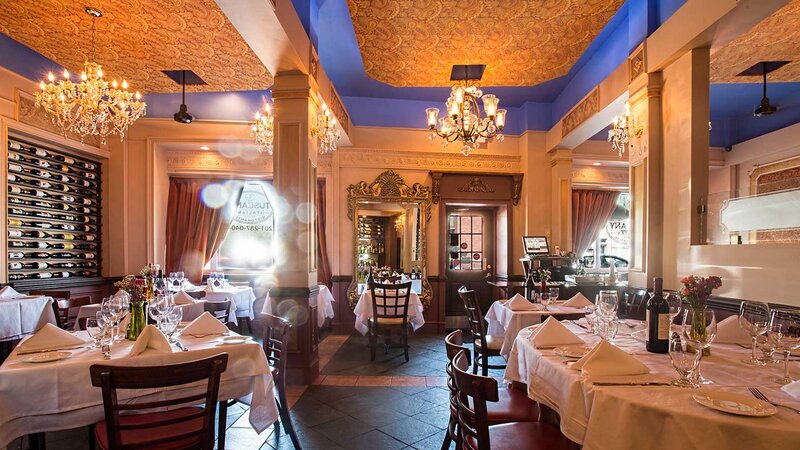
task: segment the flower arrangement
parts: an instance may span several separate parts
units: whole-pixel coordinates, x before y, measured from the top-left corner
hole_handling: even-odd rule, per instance
[[[537,270],[538,275],[541,282],[546,283],[551,279],[552,275],[550,270],[540,267]]]
[[[141,269],[140,274],[142,278],[146,279],[150,279],[156,276],[160,270],[160,264],[149,264]]]
[[[722,286],[721,278],[716,276],[702,277],[695,275],[688,275],[679,281],[684,285],[680,290],[680,295],[689,302],[693,309],[704,308],[708,299],[714,290]]]
[[[145,299],[146,296],[145,279],[132,275],[127,275],[121,280],[114,283],[114,286],[128,293],[134,301],[140,301]]]
[[[135,341],[138,337],[146,325],[145,304],[152,290],[154,278],[160,269],[160,266],[156,264],[149,264],[140,270],[140,275],[127,275],[121,280],[113,284],[117,287],[125,291],[130,295],[130,319],[126,335],[129,340]]]

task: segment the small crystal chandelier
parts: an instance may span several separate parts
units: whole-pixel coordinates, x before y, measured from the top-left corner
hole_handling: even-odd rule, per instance
[[[35,94],[37,107],[41,107],[52,116],[52,122],[60,128],[65,136],[71,132],[79,135],[82,143],[87,136],[99,136],[104,145],[108,135],[119,134],[122,141],[129,126],[146,113],[146,105],[141,99],[141,95],[138,91],[134,93],[128,92],[128,83],[123,79],[121,85],[114,79],[110,84],[104,80],[101,66],[95,62],[95,20],[103,15],[99,10],[87,6],[84,11],[92,17],[91,60],[84,63],[84,69],[80,75],[81,83],[73,83],[67,70],[63,71],[63,80],[56,81],[56,77],[52,73],[48,74],[48,83],[40,82],[41,91]]]
[[[483,142],[493,139],[499,142],[503,140],[504,136],[501,132],[504,128],[507,110],[498,108],[499,100],[495,95],[485,94],[479,89],[478,84],[466,79],[463,83],[452,87],[450,96],[446,102],[448,117],[439,119],[439,108],[429,108],[425,110],[429,127],[432,132],[428,139],[435,140],[437,135],[442,138],[442,146],[446,147],[449,143],[459,140],[464,143],[461,149],[462,155],[467,156]],[[482,119],[478,99],[482,99],[484,116]]]
[[[628,102],[625,103],[625,112],[623,116],[615,116],[612,122],[612,128],[608,133],[608,140],[612,145],[612,150],[618,152],[619,159],[621,158],[629,145],[632,138],[638,139],[642,136],[644,130],[642,125],[636,124],[631,116],[630,106]]]
[[[332,117],[329,109],[325,103],[323,103],[319,112],[316,126],[312,127],[311,133],[313,137],[317,137],[320,140],[319,153],[324,155],[336,151],[337,147],[337,142],[342,138],[337,127],[337,121],[335,117]]]
[[[258,151],[261,153],[266,152],[270,155],[273,155],[274,124],[274,117],[271,111],[270,105],[266,104],[264,108],[264,113],[256,112],[255,117],[255,122],[251,126],[251,136],[253,136],[257,145]]]

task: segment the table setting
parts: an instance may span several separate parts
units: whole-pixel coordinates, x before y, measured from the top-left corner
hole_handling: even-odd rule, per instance
[[[487,333],[492,336],[503,336],[503,344],[500,352],[502,356],[507,357],[510,352],[517,334],[526,327],[540,323],[545,319],[552,316],[563,318],[577,318],[584,315],[586,306],[594,304],[579,293],[567,301],[559,302],[555,301],[556,296],[551,296],[547,300],[539,302],[531,302],[521,295],[516,294],[507,300],[499,300],[494,302],[486,313],[485,318],[488,324]]]
[[[505,377],[508,381],[526,383],[529,397],[559,414],[562,433],[585,449],[700,448],[706,449],[753,448],[787,449],[800,448],[800,380],[800,365],[789,361],[790,353],[800,347],[800,314],[795,310],[770,309],[766,304],[755,305],[743,301],[739,316],[717,323],[715,311],[704,307],[701,315],[685,302],[681,311],[671,312],[667,354],[646,351],[646,341],[634,334],[646,326],[644,322],[617,319],[613,297],[601,298],[594,312],[581,320],[559,322],[551,317],[541,324],[527,327],[519,332],[509,356]],[[723,342],[716,342],[720,326],[724,322]],[[629,432],[633,424],[642,432]],[[771,360],[774,351],[783,357]],[[740,330],[735,332],[732,323],[738,323]],[[751,345],[742,344],[749,336]]]
[[[239,286],[231,285],[225,278],[224,274],[212,272],[209,277],[205,286],[198,286],[192,285],[185,280],[179,285],[175,292],[182,291],[189,294],[194,293],[202,293],[202,300],[213,302],[219,302],[229,299],[231,302],[231,311],[229,315],[229,321],[235,325],[238,325],[238,318],[248,317],[251,321],[255,319],[254,304],[256,298],[252,287],[248,286]],[[176,280],[180,280],[179,276]]]
[[[326,319],[333,319],[335,315],[333,304],[335,300],[329,288],[325,285],[320,284],[318,293],[316,297],[317,315],[317,326],[321,328],[324,324]],[[268,290],[261,312],[280,316],[284,316],[283,311],[279,311],[273,303]]]
[[[355,329],[363,335],[367,334],[369,330],[368,325],[369,320],[373,315],[373,310],[372,295],[370,290],[364,290],[361,294],[354,308],[355,320]],[[408,321],[414,331],[423,326],[425,322],[423,314],[424,308],[418,294],[412,291],[409,295],[408,316]],[[376,291],[381,291],[377,288]]]
[[[180,315],[160,317],[156,325],[146,325],[134,340],[114,338],[119,324],[112,311],[107,310],[105,316],[100,312],[85,331],[69,332],[49,324],[21,342],[0,368],[0,447],[7,445],[17,437],[31,433],[74,428],[95,423],[103,418],[103,402],[100,389],[92,387],[89,377],[89,367],[96,363],[138,366],[153,366],[197,360],[223,352],[228,353],[231,362],[221,378],[219,399],[239,399],[251,405],[249,420],[253,429],[260,433],[277,420],[278,414],[273,393],[274,385],[268,363],[260,345],[251,338],[234,333],[209,313],[204,313],[190,322],[180,321]],[[183,395],[186,390],[203,391],[202,387],[188,386],[176,388],[122,391],[126,401],[143,402]]]

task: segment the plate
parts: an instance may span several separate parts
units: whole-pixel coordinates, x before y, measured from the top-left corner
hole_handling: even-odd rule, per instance
[[[731,414],[752,417],[767,417],[775,414],[777,410],[775,406],[752,397],[725,392],[717,391],[712,392],[710,391],[693,395],[693,399],[698,403],[706,407]]]
[[[558,355],[563,357],[574,358],[581,358],[587,354],[592,349],[584,345],[574,345],[576,346],[571,346],[555,347],[554,352]]]
[[[56,361],[60,360],[65,359],[71,356],[71,352],[45,352],[43,353],[35,354],[27,356],[22,359],[24,362],[31,363],[44,363]]]
[[[252,341],[252,337],[248,336],[226,336],[218,341],[217,345],[231,345],[240,344]]]

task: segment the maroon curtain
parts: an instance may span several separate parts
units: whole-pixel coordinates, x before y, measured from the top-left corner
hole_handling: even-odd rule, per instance
[[[188,279],[194,282],[201,282],[203,268],[218,250],[228,232],[231,223],[235,216],[239,197],[241,193],[241,187],[229,192],[230,197],[224,206],[217,208],[207,207],[201,197],[203,188],[213,182],[207,179],[170,178],[166,231],[166,268],[167,272],[183,271]]]
[[[325,188],[326,184],[324,179],[317,179],[317,200],[316,204],[317,216],[317,240],[318,282],[332,288],[331,277],[331,272],[328,257],[326,234],[326,199]]]
[[[586,190],[572,190],[573,249],[579,259],[599,234],[605,224],[609,219],[614,211],[619,193],[614,191]]]

